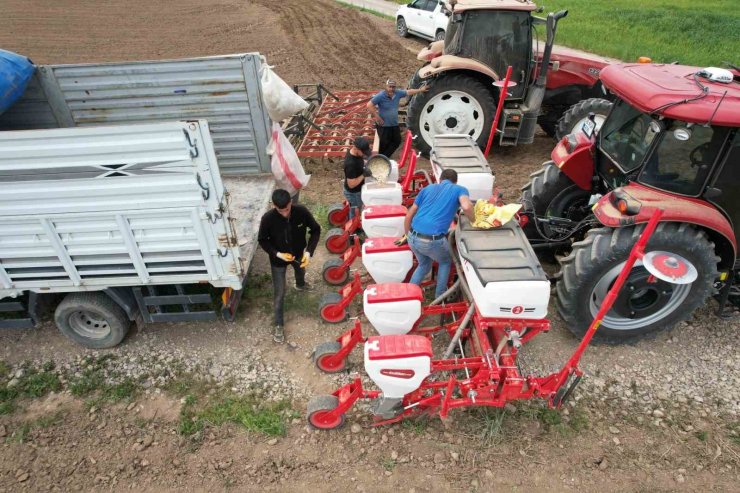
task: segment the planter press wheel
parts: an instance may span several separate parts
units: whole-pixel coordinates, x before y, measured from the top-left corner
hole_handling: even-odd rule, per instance
[[[337,408],[339,404],[338,398],[332,395],[320,395],[312,398],[309,402],[307,408],[307,418],[310,426],[315,429],[327,430],[340,428],[344,423],[345,419],[344,413],[337,416],[332,416],[330,412]]]
[[[325,246],[328,251],[335,254],[341,254],[349,248],[350,241],[349,240],[349,236],[345,234],[344,230],[339,228],[334,228],[329,230],[325,238]]]
[[[337,227],[344,225],[349,218],[349,209],[345,208],[345,204],[334,204],[329,207],[327,214],[327,219],[330,225]]]
[[[318,369],[326,373],[337,373],[346,369],[347,364],[346,359],[343,359],[338,362],[331,361],[331,358],[336,355],[341,348],[341,344],[336,341],[330,341],[321,344],[315,348],[313,359],[315,364]]]
[[[337,293],[327,293],[321,299],[319,307],[319,314],[321,319],[328,323],[340,323],[344,321],[348,318],[348,313],[347,309],[341,306],[342,297]]]
[[[332,258],[325,262],[322,268],[322,277],[326,283],[337,286],[345,284],[349,278],[350,275],[349,268],[342,267],[343,263],[341,259]]]

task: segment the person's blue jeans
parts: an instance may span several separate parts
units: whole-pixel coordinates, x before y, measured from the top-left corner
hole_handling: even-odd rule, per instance
[[[354,218],[355,210],[360,211],[362,206],[361,192],[350,192],[345,189],[344,188],[343,192],[346,199],[350,206],[349,219]]]
[[[407,237],[409,245],[417,260],[418,264],[411,278],[410,282],[414,284],[421,285],[422,281],[430,271],[435,260],[438,264],[437,281],[435,294],[435,298],[440,296],[446,291],[450,272],[452,259],[449,252],[448,239],[445,237],[433,240],[423,239],[410,232]]]

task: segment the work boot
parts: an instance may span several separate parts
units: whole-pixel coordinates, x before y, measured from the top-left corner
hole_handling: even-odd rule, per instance
[[[310,284],[306,282],[302,285],[295,285],[295,289],[298,291],[313,291],[314,287]]]
[[[273,334],[273,338],[274,342],[281,344],[285,342],[284,326],[282,325],[276,325],[274,328]]]

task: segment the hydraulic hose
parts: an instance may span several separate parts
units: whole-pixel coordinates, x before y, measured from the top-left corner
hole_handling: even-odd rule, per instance
[[[462,333],[470,321],[472,317],[475,310],[475,306],[472,302],[464,317],[457,329],[444,354],[442,359],[448,359],[451,355],[460,338]]]
[[[460,285],[460,281],[459,279],[441,295],[429,304],[431,306],[439,304],[456,291]]]
[[[463,332],[469,323],[475,311],[475,306],[473,298],[468,286],[463,277],[463,273],[462,266],[456,253],[455,240],[455,232],[453,229],[448,238],[450,253],[454,263],[458,277],[457,281],[462,289],[466,297],[471,304],[464,316],[444,354],[442,359],[449,359]]]

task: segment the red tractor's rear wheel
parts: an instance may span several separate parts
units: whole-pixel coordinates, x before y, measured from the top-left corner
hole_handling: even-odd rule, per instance
[[[341,344],[336,341],[328,341],[317,346],[314,352],[313,359],[315,364],[318,369],[326,373],[337,373],[343,371],[347,365],[346,359],[337,359],[335,356],[341,348]]]
[[[327,214],[327,219],[330,225],[337,227],[343,226],[349,219],[349,207],[346,207],[345,204],[334,204],[329,207]]]
[[[594,337],[595,341],[617,343],[672,327],[689,316],[711,294],[720,258],[715,255],[715,247],[704,231],[685,223],[666,222],[659,224],[647,245],[647,252],[658,250],[679,255],[692,264],[698,273],[698,278],[689,284],[672,284],[653,277],[640,262],[633,267],[611,310],[606,314]],[[609,288],[613,285],[642,230],[641,225],[614,229],[600,228],[590,230],[583,241],[574,243],[572,253],[561,261],[561,276],[556,285],[558,309],[569,330],[579,337],[583,336],[604,301]]]
[[[328,251],[335,254],[340,254],[347,250],[350,244],[349,235],[345,234],[344,230],[339,228],[335,228],[330,230],[329,230],[325,238],[325,246]]]
[[[343,267],[343,263],[341,259],[332,258],[325,262],[322,268],[322,276],[325,282],[331,285],[342,285],[346,283],[350,275],[349,267]]]
[[[344,423],[345,419],[345,414],[334,415],[331,411],[333,411],[339,406],[339,401],[337,397],[330,395],[323,395],[312,398],[309,402],[307,408],[307,418],[310,426],[316,429],[327,430],[340,428]]]
[[[344,321],[348,318],[348,312],[346,308],[341,306],[342,297],[337,293],[327,293],[321,298],[319,306],[319,314],[321,319],[328,323],[340,323]]]

